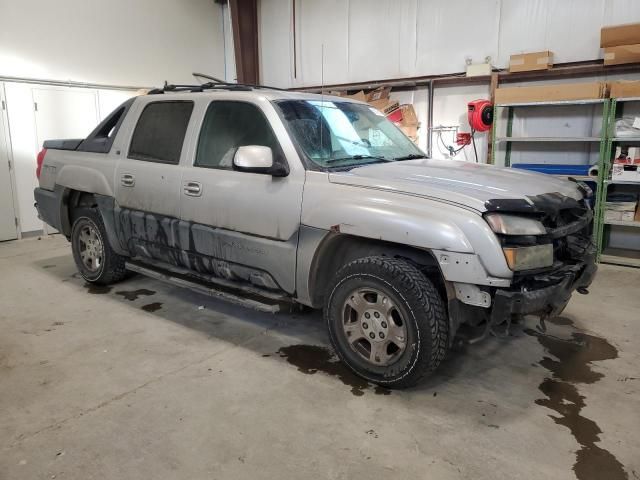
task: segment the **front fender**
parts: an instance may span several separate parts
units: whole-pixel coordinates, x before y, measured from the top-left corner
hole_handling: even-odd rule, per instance
[[[304,195],[301,223],[306,226],[431,250],[435,252],[451,252],[476,255],[489,276],[501,278],[512,278],[513,273],[508,267],[499,241],[481,216],[480,212],[464,207],[430,199],[381,190],[330,183],[321,172],[308,172]]]

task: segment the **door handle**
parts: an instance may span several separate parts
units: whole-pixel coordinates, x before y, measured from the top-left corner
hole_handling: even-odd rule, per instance
[[[130,174],[123,174],[121,177],[121,185],[127,187],[133,187],[135,184],[135,179],[134,175]]]
[[[193,181],[189,181],[184,184],[183,188],[186,195],[193,196],[201,196],[202,192],[202,185],[198,182]]]

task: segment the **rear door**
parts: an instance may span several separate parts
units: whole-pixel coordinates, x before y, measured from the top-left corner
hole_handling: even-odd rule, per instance
[[[305,172],[299,162],[288,164],[286,158],[296,154],[282,123],[270,103],[229,100],[213,100],[208,105],[201,124],[192,161],[185,165],[180,200],[184,232],[183,237],[188,237],[188,250],[192,261],[191,268],[236,280],[244,280],[266,288],[279,288],[290,293],[295,292],[295,277],[296,255]],[[233,169],[233,157],[238,147],[249,145],[269,146],[272,150],[274,161],[286,164],[289,169],[289,176],[282,177],[238,171]]]
[[[181,170],[179,165],[187,130],[194,106],[193,101],[183,100],[142,101],[131,114],[138,119],[128,138],[116,147],[120,153],[121,158],[116,169],[115,187],[117,228],[122,244],[137,255],[179,265],[179,241],[177,233],[180,208]]]

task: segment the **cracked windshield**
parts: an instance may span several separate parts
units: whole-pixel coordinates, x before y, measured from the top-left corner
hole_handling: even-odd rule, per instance
[[[426,158],[424,153],[379,111],[370,106],[356,103],[315,100],[286,100],[277,103],[295,139],[311,161],[324,168],[337,168],[354,167],[362,165],[420,158]]]

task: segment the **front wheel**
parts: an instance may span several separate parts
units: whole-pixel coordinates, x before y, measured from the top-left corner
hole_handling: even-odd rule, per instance
[[[374,383],[391,388],[404,388],[414,385],[423,377],[436,369],[445,356],[448,336],[448,320],[443,301],[433,284],[414,266],[402,260],[388,257],[367,257],[350,262],[337,272],[326,296],[324,312],[332,344],[341,360],[358,375]]]
[[[124,278],[126,274],[125,263],[126,258],[115,253],[109,244],[105,228],[100,214],[95,208],[80,208],[75,211],[73,216],[74,220],[71,235],[72,252],[77,267],[82,276],[87,282],[105,285],[118,281]]]

